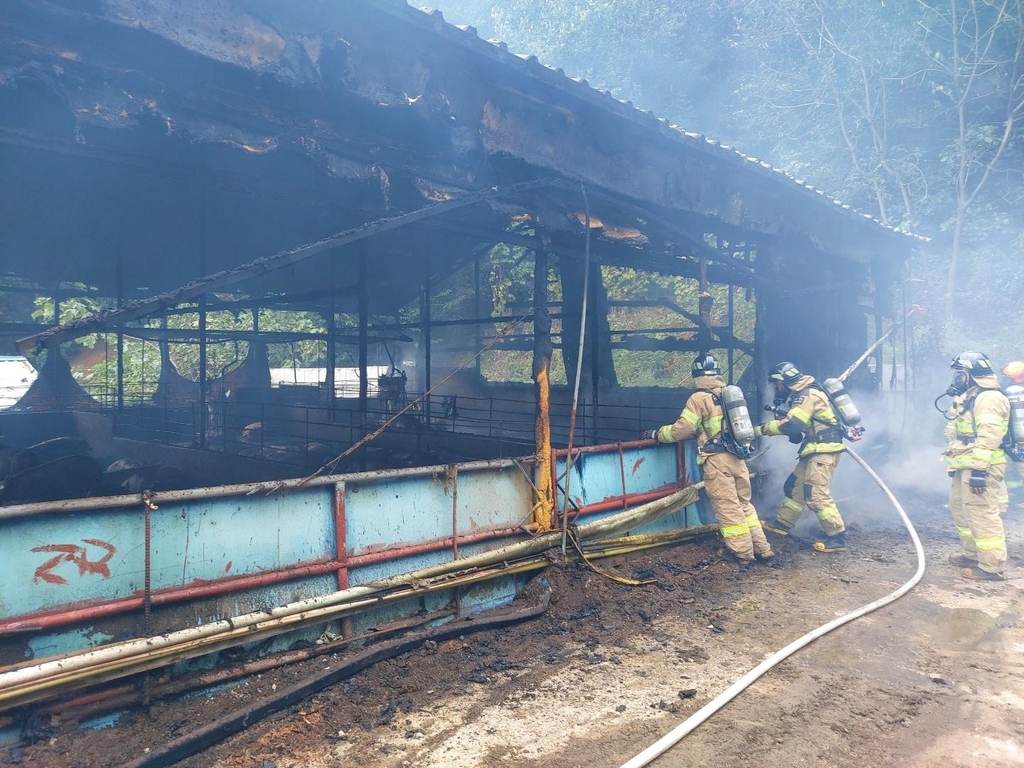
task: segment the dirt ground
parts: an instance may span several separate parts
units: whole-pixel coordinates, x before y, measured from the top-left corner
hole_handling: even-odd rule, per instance
[[[888,519],[883,496],[870,494],[843,505],[852,524],[848,552],[823,556],[775,536],[779,565],[743,571],[716,558],[714,538],[601,563],[609,570],[627,576],[658,579],[656,586],[625,587],[574,565],[545,571],[554,595],[545,616],[527,623],[444,641],[379,664],[181,764],[225,768],[356,765],[469,767],[508,764],[554,768],[618,766],[659,738],[768,655],[814,627],[888,593],[914,574],[914,550],[893,512],[890,523],[857,524],[857,519]],[[1024,515],[1016,508],[1006,519],[1011,551],[1008,582],[993,584],[963,581],[945,559],[959,548],[941,498],[904,499],[925,544],[928,569],[923,582],[904,599],[832,633],[781,664],[656,762],[660,766],[965,766],[1024,766]],[[106,729],[80,730],[68,722],[51,728],[36,744],[8,751],[5,762],[31,766],[103,766],[120,764],[219,715],[337,661],[330,654],[199,697],[130,714]]]

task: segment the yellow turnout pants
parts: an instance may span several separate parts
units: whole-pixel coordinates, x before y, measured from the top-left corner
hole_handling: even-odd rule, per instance
[[[788,527],[794,527],[806,506],[814,511],[824,532],[829,537],[845,532],[845,524],[830,491],[830,484],[841,454],[837,453],[827,453],[811,454],[800,458],[794,471],[789,477],[784,485],[785,498],[777,513],[777,519]]]
[[[728,549],[742,560],[751,560],[755,554],[762,555],[769,553],[771,548],[761,527],[759,518],[751,500],[751,483],[748,468],[743,460],[727,452],[707,454],[702,466],[702,470],[706,493],[719,524],[721,534]]]
[[[1004,486],[1005,464],[996,464],[989,468],[986,491],[981,494],[972,494],[969,489],[970,469],[957,470],[952,479],[950,494],[950,509],[961,541],[963,554],[968,559],[977,560],[981,569],[991,573],[1002,573],[1007,557],[1004,526],[1000,514],[1000,488]]]

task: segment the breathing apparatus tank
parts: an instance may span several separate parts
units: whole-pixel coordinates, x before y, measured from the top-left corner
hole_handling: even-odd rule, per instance
[[[745,398],[741,389],[734,385],[727,385],[722,391],[722,404],[726,419],[733,439],[742,446],[748,446],[755,438],[754,429]],[[1024,388],[1021,388],[1022,396],[1024,396]]]
[[[1010,413],[1008,433],[1008,437],[1011,444],[1011,458],[1018,462],[1024,459],[1024,386],[1012,385],[1002,390],[1010,404]]]
[[[823,388],[839,414],[840,418],[847,427],[855,427],[861,423],[861,416],[856,406],[845,389],[843,382],[836,378],[827,378],[822,383]],[[1021,392],[1024,394],[1024,387]]]

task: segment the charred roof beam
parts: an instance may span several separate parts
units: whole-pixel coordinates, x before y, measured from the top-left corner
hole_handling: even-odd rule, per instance
[[[276,270],[352,243],[426,219],[481,202],[526,193],[540,188],[560,184],[557,179],[545,178],[479,191],[472,194],[430,205],[396,216],[379,219],[360,226],[293,249],[253,260],[235,269],[199,278],[180,288],[151,298],[126,304],[120,309],[100,312],[78,321],[18,340],[18,349],[23,353],[44,348],[50,348],[90,333],[102,332],[123,323],[151,315],[223,287]]]

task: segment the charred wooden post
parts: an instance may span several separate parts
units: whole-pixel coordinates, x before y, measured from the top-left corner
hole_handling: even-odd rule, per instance
[[[482,347],[481,324],[482,315],[481,302],[480,269],[480,263],[481,257],[478,252],[474,259],[474,303],[476,318],[474,324],[474,342],[475,366],[478,379],[481,375],[482,356],[480,355]]]
[[[534,329],[533,376],[537,389],[536,425],[535,432],[537,467],[535,499],[533,521],[540,530],[551,530],[554,524],[554,506],[550,412],[550,366],[553,349],[551,338],[551,319],[549,310],[547,290],[548,268],[548,253],[542,249],[535,250],[534,285]]]
[[[601,383],[607,386],[615,386],[616,378],[611,351],[610,330],[607,317],[608,301],[600,269],[596,266],[592,269],[586,289],[584,285],[582,263],[560,256],[558,262],[563,298],[562,331],[562,348],[567,380],[570,386],[574,385],[576,367],[577,345],[569,341],[579,339],[581,318],[578,307],[582,306],[584,289],[588,294],[588,303],[592,306],[583,351],[583,364],[581,368],[581,389],[593,391]],[[605,343],[599,345],[597,337],[602,337]]]
[[[198,322],[199,328],[199,386],[200,392],[199,415],[199,447],[205,450],[208,446],[208,438],[209,416],[208,411],[207,340],[207,293],[200,294],[198,306],[199,314]],[[199,232],[199,256],[201,273],[206,274],[207,254],[207,211],[206,190],[204,186],[200,193]],[[221,420],[226,426],[226,419],[222,413]]]
[[[699,287],[698,310],[700,321],[700,326],[698,330],[698,340],[709,350],[713,344],[713,340],[711,328],[711,312],[713,305],[713,297],[710,293],[707,272],[707,262],[705,257],[702,253],[699,257]]]
[[[114,421],[114,434],[119,436],[121,426],[123,422],[124,396],[124,342],[123,323],[118,323],[116,327],[116,354],[117,362],[116,385],[116,407]],[[116,272],[116,303],[119,311],[123,306],[124,300],[124,256],[123,246],[118,248],[118,252]]]
[[[336,365],[336,329],[337,302],[336,285],[336,258],[330,258],[330,299],[327,311],[327,334],[325,362],[326,366],[325,381],[328,415],[328,421],[333,423],[336,391],[335,371]]]
[[[205,294],[199,297],[199,381],[200,396],[199,409],[199,447],[204,450],[208,445],[208,388],[207,365],[207,322],[206,299]],[[222,419],[225,423],[227,419]]]
[[[755,420],[759,420],[763,408],[769,401],[767,389],[769,366],[767,344],[767,306],[766,291],[758,288],[755,294],[755,318],[753,360],[751,368],[754,379],[754,390],[756,394],[756,401],[754,407],[756,413]],[[759,251],[758,258],[755,264],[755,273],[767,282],[769,260]]]
[[[425,425],[429,428],[431,419],[431,402],[428,394],[431,388],[431,259],[429,253],[424,256],[424,276],[423,290],[421,296],[421,343],[423,347],[423,371],[422,386],[424,395],[423,406],[423,417]]]
[[[358,287],[357,291],[358,311],[358,355],[359,377],[359,397],[358,406],[361,426],[365,425],[367,420],[368,398],[368,319],[369,297],[367,266],[367,260],[365,244],[360,244],[358,262]]]
[[[609,305],[608,292],[604,282],[601,266],[597,264],[591,271],[590,280],[590,303],[593,308],[591,326],[587,331],[594,342],[590,352],[593,356],[591,368],[592,372],[593,401],[595,409],[599,401],[597,388],[617,387],[617,379],[612,354],[611,333],[608,315]]]

